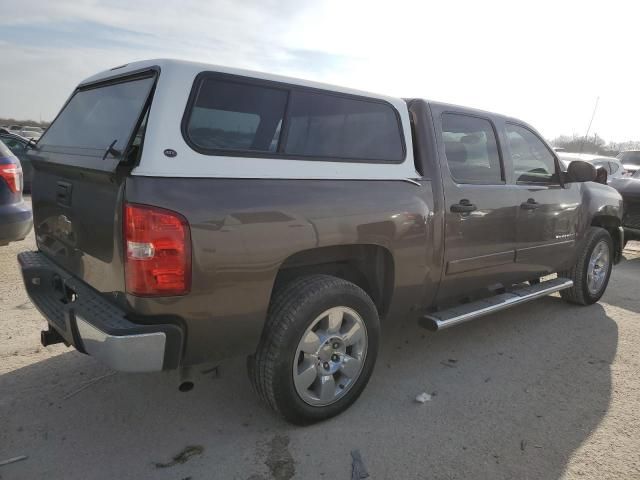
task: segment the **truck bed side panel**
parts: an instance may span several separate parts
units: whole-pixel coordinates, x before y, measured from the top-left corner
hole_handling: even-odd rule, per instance
[[[304,180],[185,178],[179,179],[133,176],[126,180],[126,201],[153,205],[182,213],[190,223],[193,246],[193,280],[191,293],[183,297],[156,299],[127,296],[128,307],[143,315],[175,315],[184,319],[187,332],[185,365],[254,351],[261,334],[275,278],[282,263],[293,254],[318,247],[358,244],[378,245],[388,249],[394,260],[394,292],[388,317],[392,318],[424,302],[438,280],[439,270],[433,268],[433,200],[430,182],[423,182],[419,185],[404,181]]]

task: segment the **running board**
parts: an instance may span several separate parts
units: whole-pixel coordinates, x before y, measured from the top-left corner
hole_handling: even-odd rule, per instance
[[[506,292],[484,299],[464,304],[445,310],[423,316],[419,321],[420,325],[429,330],[436,331],[451,327],[470,320],[508,308],[523,303],[569,288],[573,286],[573,281],[565,278],[558,278],[533,285],[518,286]]]

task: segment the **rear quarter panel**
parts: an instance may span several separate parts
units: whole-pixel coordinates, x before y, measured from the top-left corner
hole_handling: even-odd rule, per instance
[[[153,205],[175,211],[186,217],[190,224],[193,247],[192,257],[193,271],[192,290],[187,296],[157,299],[127,296],[128,307],[141,315],[175,315],[183,320],[187,339],[184,365],[251,353],[255,350],[265,321],[275,278],[282,263],[293,254],[317,247],[358,244],[374,244],[388,249],[394,260],[394,290],[388,317],[393,318],[427,302],[435,292],[440,273],[433,221],[433,196],[430,182],[413,183],[399,180],[306,180],[179,178],[168,178],[133,176],[126,181],[126,201]]]

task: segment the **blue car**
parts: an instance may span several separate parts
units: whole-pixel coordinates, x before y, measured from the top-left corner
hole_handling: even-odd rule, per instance
[[[0,246],[6,245],[11,242],[24,239],[32,228],[32,212],[30,206],[24,202],[22,191],[23,187],[23,176],[20,161],[2,141],[0,141]]]
[[[30,160],[27,157],[26,153],[29,146],[30,140],[14,133],[4,132],[0,129],[0,141],[4,143],[20,161],[23,172],[23,191],[30,193],[31,191],[31,182],[33,171]]]

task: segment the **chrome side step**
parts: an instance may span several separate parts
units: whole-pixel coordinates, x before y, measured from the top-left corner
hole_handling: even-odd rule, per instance
[[[499,294],[492,297],[461,305],[445,310],[426,315],[419,320],[419,324],[425,328],[434,331],[441,330],[492,313],[566,289],[573,286],[573,281],[565,278],[557,278],[532,285],[527,285],[516,287],[505,293]]]

